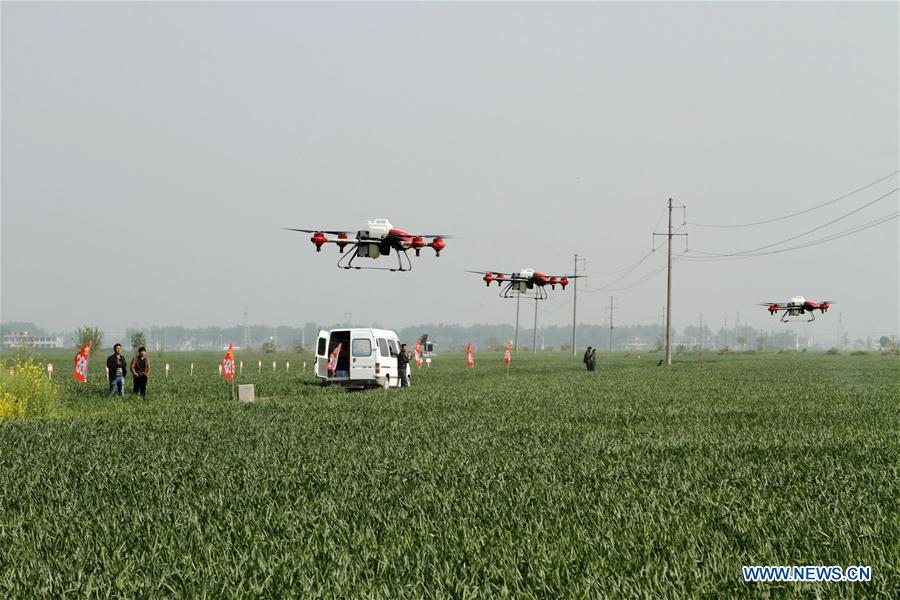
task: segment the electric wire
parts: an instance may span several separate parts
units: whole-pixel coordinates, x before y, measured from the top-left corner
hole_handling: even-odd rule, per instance
[[[701,254],[712,257],[733,257],[753,254],[759,251],[784,244],[805,236],[820,230],[844,219],[886,198],[895,192],[900,191],[900,187],[893,189],[885,194],[853,210],[812,229],[785,239],[755,248],[737,252],[725,253],[721,253],[707,252],[699,250],[693,250],[692,253]]]
[[[806,248],[822,244],[860,232],[900,217],[900,210],[844,231],[840,232],[809,242],[795,246],[750,254],[728,255],[698,256],[684,256],[683,259],[691,261],[702,261],[735,260],[777,254]]]
[[[687,224],[697,227],[712,228],[735,228],[748,227],[771,223],[787,219],[804,214],[834,203],[854,195],[898,174],[900,170],[896,170],[891,173],[868,184],[836,198],[815,206],[787,215],[771,219],[748,223],[727,225],[723,224],[703,224],[691,222]]]

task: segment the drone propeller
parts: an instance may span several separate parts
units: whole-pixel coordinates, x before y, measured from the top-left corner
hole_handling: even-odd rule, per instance
[[[322,233],[326,234],[335,235],[348,234],[353,232],[349,231],[333,230],[311,229],[285,228],[287,230],[300,232],[307,233]]]

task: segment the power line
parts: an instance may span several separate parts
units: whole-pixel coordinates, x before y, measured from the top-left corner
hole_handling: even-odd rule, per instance
[[[735,260],[775,254],[807,248],[838,239],[866,230],[894,219],[900,216],[900,211],[898,211],[878,218],[874,220],[841,232],[829,235],[823,238],[792,247],[785,248],[764,252],[750,254],[728,255],[696,256],[682,256],[685,260],[694,261],[698,261]]]
[[[694,252],[712,257],[732,257],[750,254],[776,246],[784,244],[824,228],[848,217],[886,198],[895,192],[900,191],[900,187],[893,189],[885,194],[843,215],[814,228],[804,232],[779,241],[755,248],[743,251],[728,253],[717,253],[700,251],[694,250]]]
[[[898,174],[900,170],[896,170],[891,173],[855,190],[821,204],[787,215],[771,219],[749,223],[728,225],[718,224],[710,224],[688,223],[690,225],[698,227],[713,228],[735,228],[748,227],[771,223],[783,220],[804,214],[834,203],[854,195]]]

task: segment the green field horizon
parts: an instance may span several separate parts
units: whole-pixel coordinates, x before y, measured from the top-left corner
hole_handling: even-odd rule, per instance
[[[413,369],[411,389],[347,392],[314,379],[311,354],[238,352],[245,365],[236,382],[254,384],[261,400],[247,405],[232,399],[232,388],[217,372],[223,352],[151,354],[153,373],[145,401],[133,395],[129,376],[124,400],[108,397],[103,368],[108,351],[93,353],[88,384],[72,381],[72,350],[35,354],[39,363],[53,362],[59,398],[46,417],[0,421],[0,594],[6,597],[60,596],[299,597],[602,597],[865,596],[900,597],[900,359],[895,355],[828,355],[823,353],[683,354],[671,368],[657,367],[661,352],[598,354],[598,371],[587,374],[579,358],[563,352],[516,353],[508,371],[499,352],[476,352],[476,367],[466,368],[464,353],[439,353],[430,368]],[[741,565],[871,565],[871,583],[744,583]]]

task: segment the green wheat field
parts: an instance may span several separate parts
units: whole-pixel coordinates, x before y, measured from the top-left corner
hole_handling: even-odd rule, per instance
[[[475,368],[466,368],[464,354],[437,355],[431,367],[413,371],[412,389],[354,392],[319,385],[299,354],[236,354],[245,363],[238,382],[256,384],[257,403],[240,404],[216,369],[222,353],[152,355],[154,371],[146,402],[128,393],[124,400],[105,397],[105,352],[92,356],[90,382],[77,385],[71,374],[74,351],[36,356],[38,363],[54,362],[60,397],[44,417],[0,421],[0,597],[277,597],[630,598],[832,596],[900,597],[900,360],[897,356],[801,354],[679,355],[673,368],[656,367],[661,353],[598,355],[598,371],[587,374],[579,358],[559,352],[515,354],[508,374],[500,353],[477,352]],[[744,583],[741,565],[872,565],[871,583]]]

